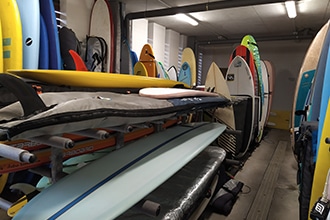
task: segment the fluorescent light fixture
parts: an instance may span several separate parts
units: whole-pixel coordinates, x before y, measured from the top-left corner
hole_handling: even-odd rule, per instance
[[[177,14],[176,13],[176,18],[180,20],[188,23],[194,26],[197,26],[198,24],[198,22],[194,19],[185,14],[181,13]]]
[[[295,1],[291,0],[292,1],[285,1],[285,4],[287,12],[289,18],[295,18],[297,15],[296,10]]]

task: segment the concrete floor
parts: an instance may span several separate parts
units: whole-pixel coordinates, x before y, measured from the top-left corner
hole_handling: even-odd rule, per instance
[[[238,172],[235,179],[242,181],[245,185],[229,216],[225,216],[209,212],[205,212],[201,220],[241,220],[245,219],[250,220],[277,220],[279,219],[284,220],[299,219],[298,187],[296,183],[297,165],[291,150],[289,132],[282,130],[272,129],[264,138],[258,148],[253,152],[251,157],[246,162],[242,170]],[[0,220],[11,220],[4,211],[0,210]]]

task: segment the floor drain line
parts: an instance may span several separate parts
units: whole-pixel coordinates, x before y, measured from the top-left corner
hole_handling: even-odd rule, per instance
[[[247,220],[259,220],[267,219],[268,214],[272,201],[276,183],[279,175],[281,165],[284,159],[285,154],[287,145],[287,141],[279,141],[275,151],[267,169],[266,170],[262,181],[253,203],[247,216]]]

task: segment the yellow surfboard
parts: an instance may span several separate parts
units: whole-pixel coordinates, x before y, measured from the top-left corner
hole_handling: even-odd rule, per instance
[[[9,70],[7,71],[21,77],[39,81],[55,85],[66,86],[82,87],[95,88],[134,88],[157,87],[181,87],[190,88],[190,86],[180,82],[165,79],[132,75],[124,74],[105,73],[97,72],[78,71],[66,70],[27,70],[23,69],[21,70]]]
[[[181,64],[184,64],[182,63],[187,62],[189,65],[191,72],[191,86],[196,86],[196,60],[195,55],[192,49],[188,47],[184,49],[182,53],[182,57]]]
[[[311,210],[318,199],[318,198],[322,196],[322,194],[324,187],[328,171],[330,167],[330,155],[329,150],[330,144],[326,144],[326,138],[330,138],[330,103],[328,100],[327,112],[325,118],[324,125],[322,131],[321,140],[319,144],[319,148],[316,163],[313,181],[312,189],[311,193],[310,206],[309,210]]]
[[[134,75],[144,76],[148,76],[148,73],[146,68],[144,64],[140,61],[138,61],[134,66]]]
[[[21,69],[23,64],[23,50],[22,29],[19,11],[16,0],[0,0],[0,18],[2,26],[3,60],[3,70],[6,71],[9,69]]]
[[[1,72],[5,71],[3,69],[3,53],[2,38],[2,31],[1,18],[0,21],[0,72]]]

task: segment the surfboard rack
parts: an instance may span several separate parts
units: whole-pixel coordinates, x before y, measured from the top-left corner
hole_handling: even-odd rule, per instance
[[[75,134],[88,137],[91,138],[97,139],[99,140],[103,140],[109,138],[110,135],[108,131],[103,130],[87,129],[85,130],[74,132],[72,133]]]
[[[41,136],[29,138],[28,139],[35,142],[40,143],[54,147],[61,149],[66,149],[73,148],[75,143],[71,139],[63,137],[48,135],[45,135]]]
[[[25,150],[18,148],[12,147],[8,145],[4,144],[0,144],[0,156],[16,161],[21,162],[26,162],[31,163],[35,161],[36,159],[35,155]]]

